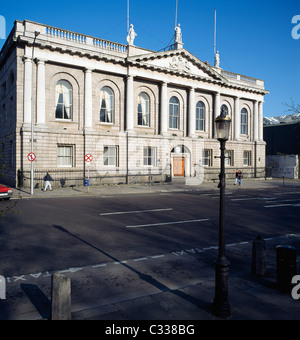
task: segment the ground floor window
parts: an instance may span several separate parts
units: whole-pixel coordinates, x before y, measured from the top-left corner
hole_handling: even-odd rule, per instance
[[[118,147],[116,146],[108,146],[104,147],[104,165],[107,166],[113,166],[118,167]]]
[[[58,148],[57,158],[58,162],[58,167],[73,167],[73,146],[59,145]]]
[[[233,150],[226,150],[225,153],[225,166],[234,166],[234,162],[233,158],[234,152]]]
[[[206,150],[203,150],[203,165],[206,166],[212,166],[212,152],[213,154],[212,150],[208,149],[204,149]]]
[[[244,166],[251,166],[251,151],[244,151],[243,158]]]
[[[144,166],[156,166],[157,148],[151,147],[144,147],[143,162]]]

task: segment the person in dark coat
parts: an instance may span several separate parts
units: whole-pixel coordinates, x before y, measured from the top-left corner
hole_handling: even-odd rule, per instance
[[[52,191],[52,187],[50,181],[53,181],[52,177],[50,175],[50,171],[47,171],[47,173],[45,177],[44,176],[45,186],[44,191],[47,191],[48,186],[50,189],[50,191]]]

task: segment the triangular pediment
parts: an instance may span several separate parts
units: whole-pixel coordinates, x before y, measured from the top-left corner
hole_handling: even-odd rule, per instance
[[[128,62],[135,64],[148,68],[159,70],[166,72],[177,73],[183,75],[185,74],[193,77],[206,78],[222,81],[226,81],[227,80],[211,67],[209,64],[203,62],[184,49],[180,50],[176,50],[160,52],[145,54],[137,56],[133,56],[128,58]]]

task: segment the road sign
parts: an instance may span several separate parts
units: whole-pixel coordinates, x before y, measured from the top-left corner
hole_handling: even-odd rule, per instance
[[[32,162],[36,160],[36,155],[35,154],[31,152],[32,153],[29,153],[27,157],[30,162]]]
[[[85,161],[88,162],[88,163],[93,161],[93,156],[89,154],[88,153],[85,157]]]

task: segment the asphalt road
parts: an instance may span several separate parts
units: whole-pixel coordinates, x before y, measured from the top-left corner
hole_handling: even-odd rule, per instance
[[[48,318],[51,279],[51,274],[58,271],[72,277],[72,302],[73,310],[78,311],[139,297],[179,288],[206,280],[214,282],[214,261],[217,257],[219,214],[219,199],[218,190],[200,190],[192,189],[178,192],[161,191],[160,193],[111,195],[90,197],[62,198],[30,198],[17,201],[17,208],[22,214],[8,214],[5,219],[0,220],[0,241],[1,257],[0,274],[7,279],[7,299],[0,301],[0,319],[33,318]],[[252,242],[260,233],[264,238],[275,241],[284,235],[299,234],[300,200],[300,188],[240,189],[235,187],[227,190],[226,217],[226,243],[231,263],[231,274],[243,271],[249,274]],[[38,296],[38,305],[28,302],[28,296]],[[247,266],[240,261],[247,258]]]
[[[189,248],[204,248],[218,245],[219,196],[217,192],[208,192],[188,191],[184,192],[140,195],[130,195],[82,198],[23,199],[18,202],[17,208],[21,211],[20,215],[16,214],[8,215],[4,220],[0,220],[1,265],[0,272],[4,277],[22,273],[59,270],[66,268],[90,265],[110,261],[119,261],[174,252]],[[226,240],[227,244],[254,240],[260,233],[264,238],[299,232],[300,202],[300,192],[296,189],[284,189],[277,188],[265,190],[228,191],[226,209]]]

